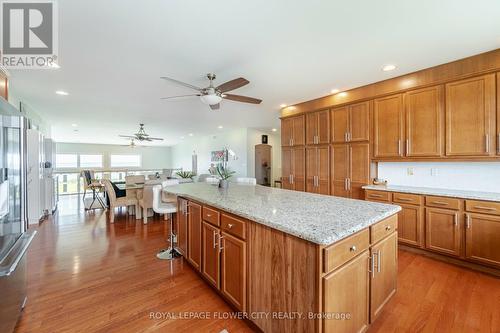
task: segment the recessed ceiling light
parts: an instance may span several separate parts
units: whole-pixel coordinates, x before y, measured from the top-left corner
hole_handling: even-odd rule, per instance
[[[190,135],[191,137],[195,135],[193,133],[189,133],[189,137]]]
[[[396,66],[392,64],[386,64],[388,65],[384,65],[382,68],[382,71],[391,71],[397,68],[396,67]]]
[[[339,92],[341,90],[334,88],[336,89],[332,89],[331,92],[331,94],[335,94]]]
[[[287,107],[287,104],[280,104],[280,108],[284,108]]]
[[[224,126],[220,125],[219,124],[218,129],[223,129],[223,127]]]
[[[59,90],[55,92],[56,94],[65,96],[69,95],[69,93],[65,91]]]
[[[278,130],[276,128],[272,128],[272,131],[275,132]]]
[[[71,124],[72,127],[76,127],[79,126],[75,123]]]

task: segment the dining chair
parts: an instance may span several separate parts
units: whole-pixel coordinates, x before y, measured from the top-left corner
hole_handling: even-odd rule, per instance
[[[256,178],[248,177],[237,177],[236,179],[236,183],[245,184],[254,185],[258,184],[256,182]]]
[[[137,218],[141,219],[140,215],[140,211],[137,198],[130,198],[126,196],[124,197],[116,197],[116,193],[114,189],[110,180],[105,179],[103,181],[108,197],[109,201],[110,223],[114,223],[115,215],[115,207],[127,207],[134,206],[136,214],[138,214]]]

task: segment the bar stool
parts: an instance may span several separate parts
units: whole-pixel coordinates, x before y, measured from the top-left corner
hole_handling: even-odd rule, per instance
[[[173,214],[177,212],[177,207],[175,203],[165,203],[161,201],[161,197],[162,185],[155,185],[153,188],[153,211],[160,214],[165,214],[169,216],[170,224],[170,231],[169,240],[170,244],[168,248],[160,250],[157,254],[157,258],[162,259],[171,260],[181,255],[175,250],[174,245],[173,222]]]

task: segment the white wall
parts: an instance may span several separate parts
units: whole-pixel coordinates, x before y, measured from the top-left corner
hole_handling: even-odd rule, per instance
[[[500,192],[500,162],[406,162],[385,162],[378,164],[378,177],[387,180],[390,185],[398,185],[466,190],[492,192]],[[413,169],[413,175],[408,175],[408,168]]]
[[[156,169],[171,168],[171,147],[145,147],[138,146],[134,148],[118,145],[93,144],[71,143],[56,143],[56,153],[71,153],[94,154],[102,154],[104,155],[103,159],[104,169],[110,169],[110,154],[140,154],[142,157],[142,164],[141,169]]]

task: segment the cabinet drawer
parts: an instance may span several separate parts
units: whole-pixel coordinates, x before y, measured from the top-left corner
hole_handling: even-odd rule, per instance
[[[369,246],[369,229],[367,228],[324,249],[324,267],[323,269],[324,273],[330,272],[342,265],[366,250]]]
[[[203,220],[215,226],[219,226],[220,224],[219,218],[220,216],[219,212],[215,210],[204,206],[203,209]]]
[[[391,200],[395,203],[399,203],[417,205],[421,205],[422,203],[422,196],[414,194],[402,193],[393,193],[393,200]]]
[[[500,203],[496,202],[492,202],[473,200],[466,200],[466,210],[470,212],[475,212],[479,213],[488,214],[500,215]]]
[[[234,236],[244,239],[246,238],[246,222],[242,220],[233,217],[225,214],[222,214],[221,219],[221,227],[222,231],[224,231]]]
[[[392,233],[397,230],[398,215],[397,214],[385,219],[370,227],[370,232],[371,244],[374,244],[381,240]]]
[[[426,206],[442,208],[457,210],[460,210],[461,204],[461,200],[459,199],[446,197],[430,196],[426,196],[425,199],[425,204]]]
[[[391,200],[391,192],[380,191],[366,190],[365,199],[368,200],[383,201],[390,202]]]

